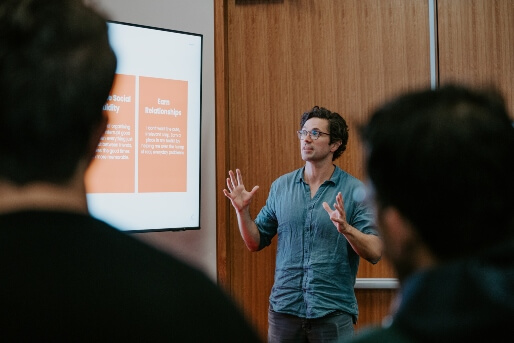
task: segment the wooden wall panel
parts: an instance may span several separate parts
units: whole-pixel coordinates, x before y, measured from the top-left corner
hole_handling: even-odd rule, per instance
[[[505,97],[514,120],[514,1],[510,0],[438,0],[439,75],[439,79],[441,84],[453,81],[458,81],[480,86],[494,85],[502,91]]]
[[[384,322],[391,313],[392,309],[392,304],[394,303],[394,299],[397,293],[397,290],[389,289],[356,289],[356,295],[359,306],[359,318],[355,328],[355,332],[365,328],[368,326],[379,325]]]
[[[245,247],[238,230],[235,213],[221,192],[229,169],[241,168],[247,190],[256,185],[261,186],[251,206],[251,212],[254,217],[266,200],[271,182],[280,175],[300,167],[304,164],[300,156],[300,146],[295,131],[299,129],[300,114],[316,104],[341,113],[350,124],[350,139],[347,151],[335,163],[356,177],[363,178],[362,149],[357,136],[357,126],[367,119],[370,110],[378,103],[399,92],[430,84],[428,4],[426,0],[346,0],[342,1],[324,0],[267,1],[243,0],[215,0],[224,10],[215,9],[218,16],[223,16],[224,24],[216,20],[217,29],[225,29],[226,37],[217,37],[216,45],[223,44],[223,54],[216,48],[216,79],[223,78],[226,92],[217,108],[217,135],[217,152],[219,159],[217,169],[220,195],[218,199],[218,239],[225,239],[217,245],[221,256],[221,282],[239,303],[264,336],[267,330],[268,297],[273,282],[276,242],[259,253],[250,253]],[[358,277],[394,277],[387,261],[382,261],[375,266],[363,261]],[[361,316],[360,325],[370,324],[365,320],[376,320],[372,313],[377,309],[374,297],[361,295],[360,310],[372,314]],[[387,305],[385,309],[378,306],[380,313],[386,314]],[[383,301],[387,303],[391,299],[386,295]]]
[[[226,0],[214,0],[214,23],[215,27],[214,34],[215,50],[214,54],[215,60],[215,80],[216,136],[215,140],[216,144],[216,163],[217,187],[219,191],[216,197],[218,206],[216,206],[216,221],[217,231],[216,235],[217,277],[219,285],[225,288],[230,295],[228,278],[229,272],[227,269],[229,264],[227,260],[227,249],[230,238],[228,230],[228,221],[230,208],[226,205],[226,199],[221,190],[226,187],[223,178],[226,172],[228,157],[228,151],[229,145],[224,143],[227,137],[226,132],[228,125],[228,94],[227,90],[228,82],[228,74],[224,71],[228,63],[227,45]]]

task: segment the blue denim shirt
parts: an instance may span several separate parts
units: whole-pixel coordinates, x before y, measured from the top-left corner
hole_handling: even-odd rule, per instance
[[[359,262],[359,258],[343,235],[339,233],[321,204],[325,201],[333,208],[337,193],[342,193],[348,223],[362,232],[377,235],[373,220],[372,209],[359,199],[365,187],[362,182],[336,166],[335,170],[330,180],[324,182],[312,199],[309,186],[303,179],[304,167],[282,176],[272,183],[269,195],[265,205],[261,210],[255,220],[260,232],[260,249],[270,244],[273,237],[278,233],[275,277],[269,300],[272,311],[290,314],[304,318],[319,318],[337,310],[352,314],[357,319],[358,309],[354,289]]]

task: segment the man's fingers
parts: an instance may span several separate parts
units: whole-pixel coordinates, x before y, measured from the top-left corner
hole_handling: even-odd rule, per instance
[[[243,185],[243,182],[241,172],[239,169],[236,169],[236,172],[238,185]]]
[[[230,190],[230,193],[233,189],[233,185],[230,178],[227,178],[226,181],[227,187],[229,192]]]
[[[229,172],[229,179],[227,179],[227,184],[230,180],[230,184],[229,186],[230,190],[232,190],[236,187],[235,180],[235,176],[233,171],[231,169]]]
[[[253,196],[253,195],[259,188],[259,186],[257,185],[255,186],[254,186],[251,192],[252,196]]]

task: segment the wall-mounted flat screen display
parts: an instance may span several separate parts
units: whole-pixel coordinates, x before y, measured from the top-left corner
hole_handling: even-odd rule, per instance
[[[113,225],[121,230],[133,232],[200,229],[200,163],[201,123],[202,35],[198,34],[120,22],[108,21],[110,41],[118,61],[115,79],[111,92],[104,106],[104,112],[108,118],[108,125],[97,148],[95,157],[86,175],[86,188],[89,211],[92,215]]]

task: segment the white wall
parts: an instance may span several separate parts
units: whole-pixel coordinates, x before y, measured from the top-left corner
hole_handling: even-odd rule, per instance
[[[212,0],[89,0],[106,13],[111,20],[202,34],[203,40],[202,93],[201,182],[201,229],[192,231],[151,233],[137,234],[138,237],[154,245],[187,261],[203,270],[214,280],[216,279],[216,222],[215,137],[214,47],[214,5]]]

